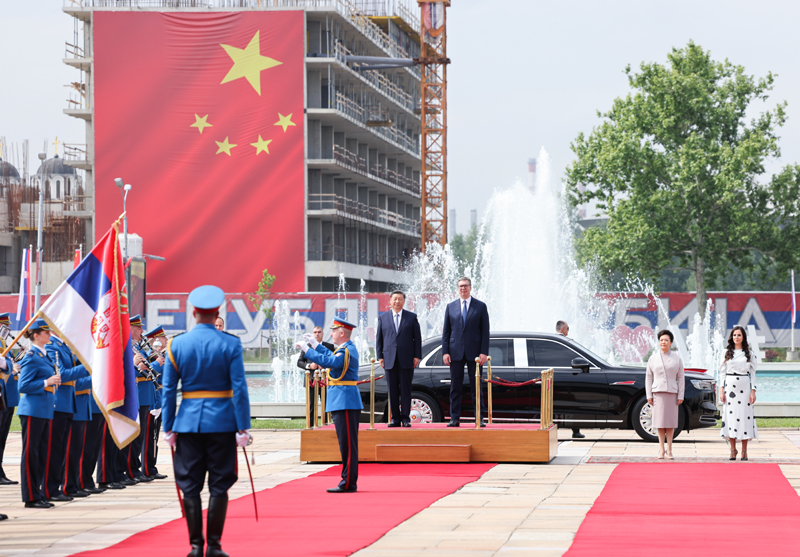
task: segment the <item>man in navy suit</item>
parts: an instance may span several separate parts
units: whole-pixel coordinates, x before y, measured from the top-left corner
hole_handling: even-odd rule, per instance
[[[450,397],[451,402],[449,427],[458,427],[461,413],[462,390],[465,366],[467,366],[467,376],[471,392],[476,392],[473,383],[474,364],[476,356],[480,358],[481,374],[482,366],[486,364],[489,350],[490,332],[489,316],[486,304],[471,297],[471,280],[465,276],[458,280],[459,299],[448,304],[443,326],[442,345],[443,362],[450,367],[451,382]],[[486,415],[485,396],[485,387],[481,384],[481,414]]]
[[[406,295],[400,290],[392,292],[390,300],[392,311],[383,313],[378,320],[376,340],[376,353],[379,363],[386,371],[392,419],[388,427],[410,427],[411,388],[414,371],[421,358],[421,331],[416,314],[403,309]]]

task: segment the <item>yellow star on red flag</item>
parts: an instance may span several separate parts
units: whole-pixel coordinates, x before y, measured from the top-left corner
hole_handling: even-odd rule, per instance
[[[225,153],[229,156],[231,156],[231,148],[238,146],[235,144],[230,144],[227,136],[222,142],[216,141],[214,142],[218,145],[218,150],[215,154]]]
[[[279,113],[279,121],[274,124],[276,126],[282,126],[284,133],[289,126],[296,126],[296,124],[291,121],[292,116],[291,112],[289,115],[285,116]]]
[[[196,113],[195,116],[196,122],[189,127],[197,127],[201,135],[205,127],[213,127],[213,125],[207,122],[208,114],[204,117],[200,117]]]
[[[222,84],[244,77],[260,96],[261,94],[260,72],[262,71],[282,64],[282,62],[261,55],[260,50],[260,31],[257,31],[247,46],[243,49],[223,44],[219,45],[225,50],[232,60],[234,64],[223,79],[221,83]]]
[[[263,140],[260,134],[256,143],[251,143],[251,146],[254,146],[256,149],[256,155],[263,151],[269,154],[268,146],[273,140]]]

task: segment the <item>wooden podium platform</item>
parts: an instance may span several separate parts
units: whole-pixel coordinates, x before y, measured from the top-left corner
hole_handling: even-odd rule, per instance
[[[447,428],[445,423],[425,424],[415,424],[410,428],[388,428],[386,424],[376,424],[375,429],[369,429],[369,424],[361,423],[359,431],[359,462],[548,462],[557,455],[558,439],[556,425],[542,431],[537,424],[509,424],[495,423],[476,430],[474,424],[464,423],[458,428]],[[310,462],[337,462],[341,460],[334,425],[301,430],[301,445],[300,460]]]

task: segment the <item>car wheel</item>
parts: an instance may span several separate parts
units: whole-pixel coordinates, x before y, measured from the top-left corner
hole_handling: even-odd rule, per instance
[[[632,418],[634,430],[644,440],[650,442],[658,442],[658,437],[657,431],[652,425],[652,407],[649,403],[646,398],[642,397],[634,404]],[[678,437],[685,427],[685,413],[682,408],[679,408],[679,415],[678,426],[673,433],[673,440]]]
[[[409,416],[412,424],[442,422],[442,413],[435,401],[427,394],[415,391],[411,393],[411,406]]]

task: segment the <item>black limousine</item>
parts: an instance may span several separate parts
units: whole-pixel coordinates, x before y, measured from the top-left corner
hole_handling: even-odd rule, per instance
[[[651,409],[645,397],[645,369],[641,367],[614,366],[570,338],[546,333],[492,332],[489,351],[493,375],[509,381],[524,382],[536,377],[544,370],[554,368],[554,421],[559,427],[633,429],[646,441],[658,441],[651,424]],[[415,371],[412,387],[412,423],[439,422],[449,419],[449,368],[442,363],[441,337],[432,337],[423,342],[421,363]],[[679,425],[674,435],[678,436],[681,431],[714,426],[720,417],[716,404],[716,381],[705,373],[688,370],[685,374],[685,399],[679,414]],[[493,386],[493,420],[497,422],[539,422],[541,385],[533,384],[522,387]],[[375,421],[386,421],[388,412],[387,383],[379,380],[375,389]],[[474,418],[474,393],[467,393],[468,384],[465,378],[461,418]],[[370,387],[366,383],[359,386],[364,406],[361,421],[369,421]],[[369,379],[370,364],[366,363],[358,369],[361,379]],[[384,371],[376,364],[376,377]]]

